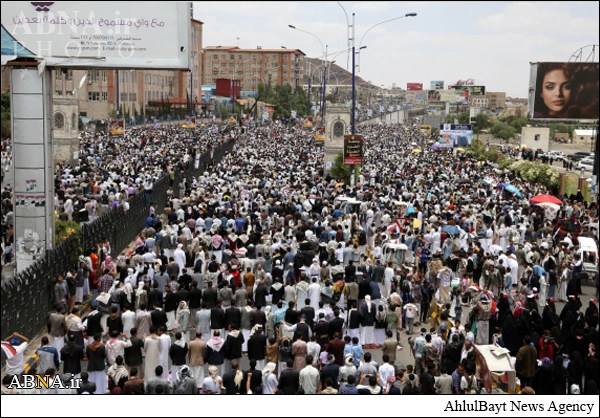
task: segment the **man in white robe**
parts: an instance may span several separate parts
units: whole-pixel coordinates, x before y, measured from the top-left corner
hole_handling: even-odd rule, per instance
[[[151,327],[151,333],[144,341],[145,363],[144,378],[147,382],[149,378],[155,377],[155,370],[157,366],[161,364],[160,361],[160,350],[161,342],[160,337],[156,335],[154,327]]]
[[[321,296],[321,286],[318,282],[318,279],[314,278],[312,279],[313,283],[309,286],[308,291],[308,299],[310,299],[310,306],[314,308],[316,312],[319,308],[319,304]]]
[[[158,335],[160,340],[159,355],[159,363],[163,368],[164,372],[169,370],[168,364],[169,362],[169,351],[171,344],[171,338],[168,333],[167,334],[162,326],[158,330]]]
[[[182,272],[186,265],[186,256],[184,251],[183,250],[183,244],[178,244],[177,249],[174,251],[173,256],[174,260],[179,266],[179,271],[178,278],[181,276]]]

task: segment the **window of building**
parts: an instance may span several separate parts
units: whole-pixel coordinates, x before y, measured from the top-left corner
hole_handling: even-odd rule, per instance
[[[63,94],[63,90],[56,90],[55,93],[55,95],[60,96],[64,95]]]
[[[221,66],[221,68],[227,68],[227,63],[222,63]]]
[[[273,68],[277,68],[278,67],[277,63],[272,63],[271,66]]]
[[[98,92],[89,91],[88,94],[88,100],[91,101],[99,101],[100,99],[100,93]]]
[[[257,58],[257,57],[254,53],[252,56],[252,60],[256,60]]]
[[[243,59],[243,56],[242,55],[238,55],[238,59],[241,60]]]
[[[213,70],[212,74],[216,76],[218,76],[219,73],[218,68],[217,70]]]
[[[235,64],[234,63],[230,63],[229,66],[230,68],[234,68],[235,66]]]
[[[107,82],[107,70],[103,70],[102,73],[102,82]]]
[[[284,55],[283,57],[284,61],[288,61],[289,57],[288,55]]]
[[[273,54],[272,57],[273,60],[277,60],[277,55],[275,54]]]
[[[235,60],[235,55],[233,54],[230,55],[230,60]]]
[[[121,102],[125,102],[128,101],[128,93],[125,92],[120,94],[120,98]]]
[[[108,92],[102,92],[102,100],[103,102],[107,102],[108,100]]]
[[[64,129],[65,121],[64,115],[62,113],[58,112],[54,114],[54,128],[57,129]]]
[[[222,60],[226,60],[227,59],[227,55],[226,54],[222,54],[221,57]]]
[[[288,68],[288,64],[283,64],[283,68]]]
[[[129,101],[134,102],[138,101],[137,100],[137,93],[130,93],[129,96]]]
[[[214,59],[218,59],[218,54],[213,54],[212,57]]]
[[[73,70],[69,69],[67,73],[67,79],[68,81],[72,81],[73,79]]]

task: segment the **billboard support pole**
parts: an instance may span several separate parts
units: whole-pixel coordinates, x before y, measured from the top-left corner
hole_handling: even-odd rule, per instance
[[[52,84],[51,69],[47,67],[40,75],[37,62],[25,61],[13,61],[8,63],[11,73],[10,81],[11,125],[13,144],[13,169],[15,203],[14,208],[14,251],[16,258],[16,272],[21,272],[39,260],[45,259],[47,250],[53,249],[55,240],[54,207],[54,186],[52,128]]]

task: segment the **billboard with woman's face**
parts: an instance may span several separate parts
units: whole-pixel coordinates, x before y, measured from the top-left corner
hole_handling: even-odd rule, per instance
[[[588,119],[599,119],[600,114],[599,107],[599,63],[568,62],[570,63],[531,63],[530,84],[528,106],[528,114],[530,118],[539,119],[571,119],[575,120]]]

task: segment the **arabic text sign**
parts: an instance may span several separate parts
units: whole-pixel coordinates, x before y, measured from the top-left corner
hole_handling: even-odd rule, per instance
[[[349,165],[358,165],[362,164],[363,158],[363,139],[362,135],[344,135],[344,164]]]
[[[191,25],[191,2],[81,2],[77,1],[35,2],[16,1],[2,3],[2,64],[17,57],[35,57],[44,58],[48,66],[76,67],[189,69]]]

